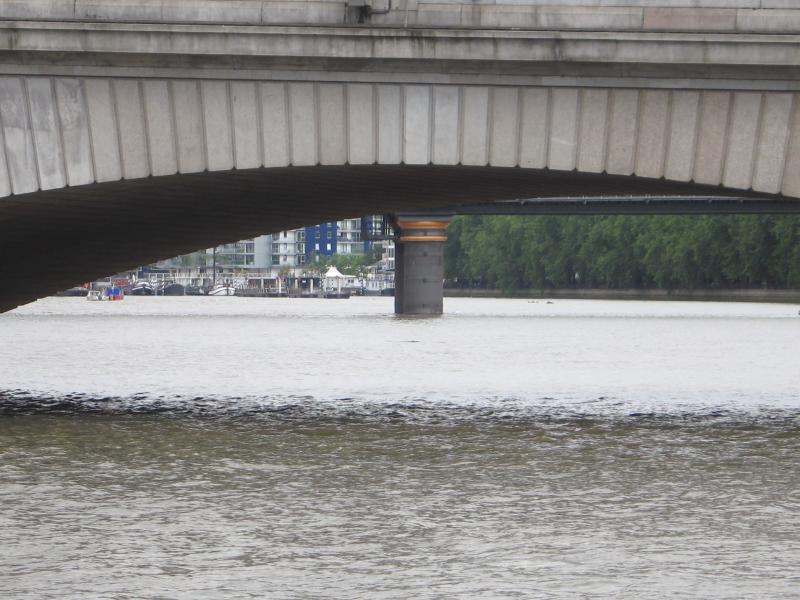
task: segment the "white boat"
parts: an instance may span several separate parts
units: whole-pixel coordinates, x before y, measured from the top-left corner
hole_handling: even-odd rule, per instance
[[[235,289],[233,286],[223,285],[218,285],[207,292],[209,296],[235,296]]]
[[[87,292],[86,299],[90,301],[120,301],[124,299],[124,295],[120,287],[116,286],[108,286],[101,291],[99,290],[90,290]]]

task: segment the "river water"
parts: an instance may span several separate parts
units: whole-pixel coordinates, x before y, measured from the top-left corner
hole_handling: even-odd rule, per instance
[[[188,298],[129,298],[118,304],[51,297],[0,316],[0,598],[88,598],[799,598],[800,587],[800,307],[792,305],[672,302],[446,299],[444,318],[394,318],[391,298],[352,298],[348,300]]]

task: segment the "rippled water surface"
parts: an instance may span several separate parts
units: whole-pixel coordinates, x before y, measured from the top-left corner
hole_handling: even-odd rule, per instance
[[[441,319],[401,319],[391,316],[391,298],[353,298],[341,301],[216,298],[129,298],[121,303],[90,303],[80,299],[47,299],[0,316],[0,598],[800,598],[800,308],[793,305],[448,299]]]

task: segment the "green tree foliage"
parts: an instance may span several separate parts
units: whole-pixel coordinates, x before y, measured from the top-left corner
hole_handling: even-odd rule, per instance
[[[313,271],[323,274],[332,266],[335,266],[340,272],[346,275],[361,276],[365,275],[369,266],[375,262],[374,257],[377,251],[371,251],[365,254],[336,254],[328,256],[321,255],[317,258],[316,252],[312,254],[306,264],[306,270]],[[380,257],[378,254],[378,261]]]
[[[467,285],[494,287],[506,290],[583,287],[620,289],[633,288],[691,289],[753,287],[800,288],[800,217],[788,216],[683,216],[527,216],[467,216],[454,219],[448,229],[448,241],[445,247],[445,277]]]
[[[177,261],[180,266],[185,267],[203,267],[211,264],[211,256],[207,255],[205,250],[201,250],[192,253],[179,256]]]

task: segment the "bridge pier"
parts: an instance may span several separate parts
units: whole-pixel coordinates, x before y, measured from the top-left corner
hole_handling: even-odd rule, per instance
[[[441,315],[443,310],[443,282],[444,274],[443,255],[446,238],[445,230],[449,222],[450,217],[417,217],[404,215],[396,217],[395,227],[396,233],[395,256],[395,313],[401,315]]]

